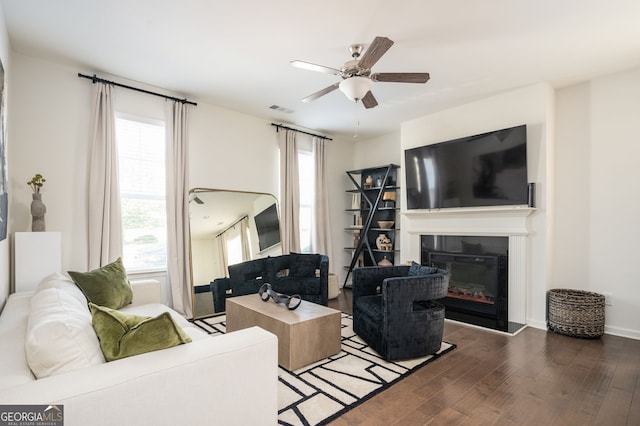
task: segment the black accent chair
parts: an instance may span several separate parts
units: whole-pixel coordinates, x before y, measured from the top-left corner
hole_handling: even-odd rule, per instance
[[[396,360],[409,359],[436,353],[440,349],[444,326],[444,306],[434,300],[446,297],[449,283],[449,273],[445,270],[423,266],[414,262],[412,266],[406,265],[383,267],[378,266],[355,268],[352,276],[353,298],[353,324],[354,332],[382,357],[387,360]]]
[[[228,266],[229,278],[219,278],[210,283],[215,312],[222,312],[226,311],[226,298],[236,296],[258,293],[259,288],[266,282],[266,262],[267,258],[253,260]]]
[[[217,278],[210,282],[210,291],[212,295],[214,308],[214,313],[222,313],[226,311],[226,303],[227,293],[230,293],[231,291],[230,279],[226,277],[224,278]]]
[[[229,266],[229,278],[218,278],[210,283],[215,312],[226,312],[226,298],[250,294],[257,294],[261,286],[265,283],[270,283],[273,290],[279,293],[290,295],[297,294],[304,300],[323,305],[328,305],[328,278],[329,260],[326,255],[316,254],[301,254],[293,253],[286,255],[256,259]]]
[[[318,254],[303,254],[291,253],[291,254],[268,258],[267,264],[268,278],[273,290],[279,293],[290,295],[296,294],[300,295],[303,300],[326,306],[328,305],[328,293],[329,259],[326,255]]]

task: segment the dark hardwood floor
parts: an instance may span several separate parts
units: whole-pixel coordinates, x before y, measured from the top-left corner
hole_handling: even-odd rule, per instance
[[[458,346],[453,352],[420,370],[332,422],[332,426],[353,425],[506,425],[640,425],[640,341],[607,335],[595,340],[574,338],[532,328],[526,328],[514,337],[446,321],[444,339]],[[351,314],[351,290],[343,289],[339,297],[330,301],[329,306]]]

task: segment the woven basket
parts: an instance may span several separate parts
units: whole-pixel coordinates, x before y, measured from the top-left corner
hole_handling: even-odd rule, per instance
[[[554,289],[547,292],[548,326],[549,330],[574,337],[589,338],[598,338],[604,333],[605,313],[605,297],[600,294],[581,290],[559,289]]]

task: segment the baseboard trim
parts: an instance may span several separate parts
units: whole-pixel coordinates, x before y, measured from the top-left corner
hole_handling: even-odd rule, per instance
[[[640,340],[640,331],[636,330],[628,329],[617,327],[607,326],[606,323],[604,333],[609,335],[626,338],[637,340]],[[445,319],[448,321],[459,324],[478,328],[487,331],[496,332],[502,334],[514,336],[520,332],[524,327],[515,333],[509,333],[478,326],[449,319]],[[547,330],[547,325],[546,321],[530,320],[527,321],[526,327],[530,327],[542,330]]]
[[[605,328],[604,333],[610,335],[638,340],[640,340],[640,331],[636,330],[628,329],[617,327],[607,326],[605,323]],[[532,320],[527,321],[527,326],[543,330],[547,329],[547,322]]]
[[[543,330],[545,330],[547,329],[547,325],[546,321],[540,321],[528,319],[526,325],[527,323],[527,326]]]
[[[605,325],[605,334],[613,335],[615,336],[633,339],[636,340],[640,340],[640,331],[636,330],[627,329],[618,327],[613,327]]]

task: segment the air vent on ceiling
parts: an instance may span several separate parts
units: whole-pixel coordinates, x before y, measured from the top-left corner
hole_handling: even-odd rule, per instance
[[[293,110],[282,107],[274,104],[269,107],[270,109],[275,110],[281,112],[287,113],[289,114],[294,112]]]

